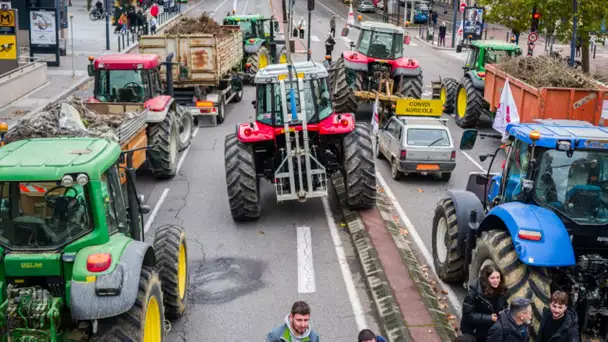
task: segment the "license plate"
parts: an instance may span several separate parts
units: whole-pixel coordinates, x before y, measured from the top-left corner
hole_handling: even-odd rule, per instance
[[[418,164],[416,170],[423,171],[432,171],[439,170],[439,165],[433,164],[420,164],[419,166]]]

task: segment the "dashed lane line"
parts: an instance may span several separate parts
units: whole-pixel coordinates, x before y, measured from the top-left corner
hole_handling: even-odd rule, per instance
[[[151,226],[159,210],[166,198],[170,190],[169,188],[165,188],[162,193],[159,199],[155,205],[153,210],[149,218],[148,219],[144,228],[144,233],[147,233]]]
[[[297,253],[298,275],[298,293],[312,293],[316,292],[316,285],[313,258],[311,232],[311,228],[308,226],[304,226],[300,227],[297,227]]]

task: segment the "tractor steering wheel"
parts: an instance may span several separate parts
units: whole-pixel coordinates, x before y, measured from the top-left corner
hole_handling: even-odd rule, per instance
[[[136,82],[128,82],[122,87],[125,88],[131,88],[135,90],[138,96],[141,91],[142,87],[142,86]],[[130,86],[131,85],[133,86]]]
[[[72,199],[76,199],[77,196],[72,196],[67,196],[67,194],[70,190],[74,191],[77,195],[77,191],[74,188],[70,187],[61,186],[57,186],[52,188],[45,193],[44,198],[45,202],[50,206],[54,208],[58,197],[64,197]],[[49,196],[49,194],[50,194],[56,190],[61,189],[61,188],[65,188],[65,190],[63,196],[59,195]]]

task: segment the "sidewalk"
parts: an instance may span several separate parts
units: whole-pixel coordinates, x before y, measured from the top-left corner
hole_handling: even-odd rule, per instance
[[[32,113],[42,110],[47,104],[61,100],[76,92],[78,95],[92,85],[87,72],[88,56],[97,56],[106,54],[119,53],[119,45],[118,41],[120,35],[114,33],[115,26],[110,27],[110,50],[106,52],[106,25],[105,20],[93,21],[89,19],[89,13],[86,9],[86,0],[72,0],[73,6],[68,8],[69,14],[73,16],[73,26],[74,38],[74,49],[72,49],[72,41],[69,31],[66,49],[66,56],[61,56],[61,63],[59,67],[48,67],[48,83],[8,105],[0,109],[0,121],[5,122],[11,126],[28,113]],[[129,44],[126,36],[124,37],[126,49],[121,47],[120,53],[132,53],[137,52],[138,42],[129,34]],[[163,23],[158,22],[160,28],[187,12],[200,2],[192,2],[187,4],[182,4],[182,12]]]

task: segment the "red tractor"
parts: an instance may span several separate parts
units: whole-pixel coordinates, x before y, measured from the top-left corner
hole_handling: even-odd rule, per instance
[[[235,133],[225,136],[225,165],[227,189],[231,213],[234,221],[256,220],[261,214],[259,181],[263,178],[274,184],[278,202],[328,196],[328,177],[337,172],[341,173],[345,180],[348,205],[354,209],[372,208],[376,202],[376,175],[369,124],[356,123],[353,113],[341,114],[334,111],[327,81],[328,73],[321,63],[301,62],[290,64],[274,64],[258,71],[255,77],[257,100],[252,102],[256,109],[256,121],[237,125]]]
[[[335,111],[342,113],[356,113],[359,103],[375,99],[375,91],[388,96],[388,100],[392,102],[397,97],[421,99],[423,84],[422,69],[416,60],[404,56],[404,29],[387,23],[365,21],[358,26],[351,25],[360,30],[357,43],[351,42],[351,50],[343,52],[340,58],[332,64],[329,70]]]

